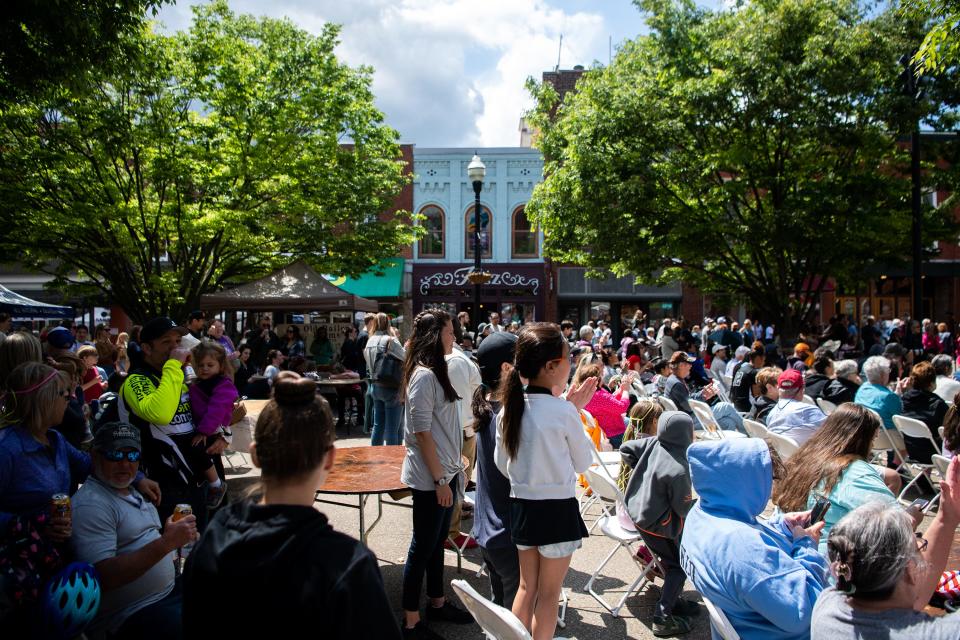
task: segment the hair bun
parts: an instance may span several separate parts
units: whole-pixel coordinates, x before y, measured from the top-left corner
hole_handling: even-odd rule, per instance
[[[285,406],[302,405],[313,401],[316,397],[316,385],[314,381],[308,378],[278,377],[274,384],[273,392],[274,398],[278,405]]]

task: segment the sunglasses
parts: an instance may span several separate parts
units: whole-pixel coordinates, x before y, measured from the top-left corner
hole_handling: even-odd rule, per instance
[[[141,457],[141,452],[137,451],[132,451],[126,452],[114,450],[114,451],[101,452],[104,458],[112,462],[119,462],[125,459],[131,463],[135,463],[139,461]]]

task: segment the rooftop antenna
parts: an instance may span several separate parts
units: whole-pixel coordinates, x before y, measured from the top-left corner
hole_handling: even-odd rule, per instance
[[[556,71],[558,72],[560,68],[560,60],[562,48],[562,42],[563,36],[564,35],[560,34],[560,39],[558,49],[558,57],[557,64],[555,70]]]

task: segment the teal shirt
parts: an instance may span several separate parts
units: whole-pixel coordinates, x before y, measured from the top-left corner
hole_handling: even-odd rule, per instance
[[[827,497],[832,503],[825,516],[825,526],[821,535],[819,551],[826,556],[829,533],[833,526],[850,511],[871,501],[880,501],[886,503],[897,503],[896,498],[884,483],[881,473],[872,465],[862,460],[855,460],[845,470]],[[807,508],[812,508],[815,502],[815,493],[822,493],[823,483],[808,497]]]
[[[898,395],[883,386],[871,383],[864,383],[858,390],[855,396],[854,402],[874,410],[880,415],[885,428],[894,430],[893,416],[902,413],[902,401]]]

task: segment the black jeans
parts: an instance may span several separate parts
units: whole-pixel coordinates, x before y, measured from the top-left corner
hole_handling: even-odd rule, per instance
[[[444,596],[443,572],[444,564],[444,543],[448,533],[453,507],[442,507],[437,503],[436,491],[426,491],[412,490],[413,498],[413,533],[403,574],[402,603],[404,611],[420,611],[420,596],[424,573],[427,581],[427,596],[431,598],[439,598]],[[449,483],[455,499],[457,494],[456,477]]]
[[[646,546],[659,560],[665,574],[664,582],[661,592],[661,596],[655,612],[655,616],[667,616],[671,614],[673,607],[681,593],[686,579],[686,575],[679,562],[679,547],[677,541],[668,538],[664,538],[641,532],[641,536]]]
[[[520,571],[518,551],[515,545],[510,544],[504,547],[488,548],[481,548],[482,555],[491,584],[492,600],[495,604],[511,609],[514,600],[519,587],[520,577]]]

